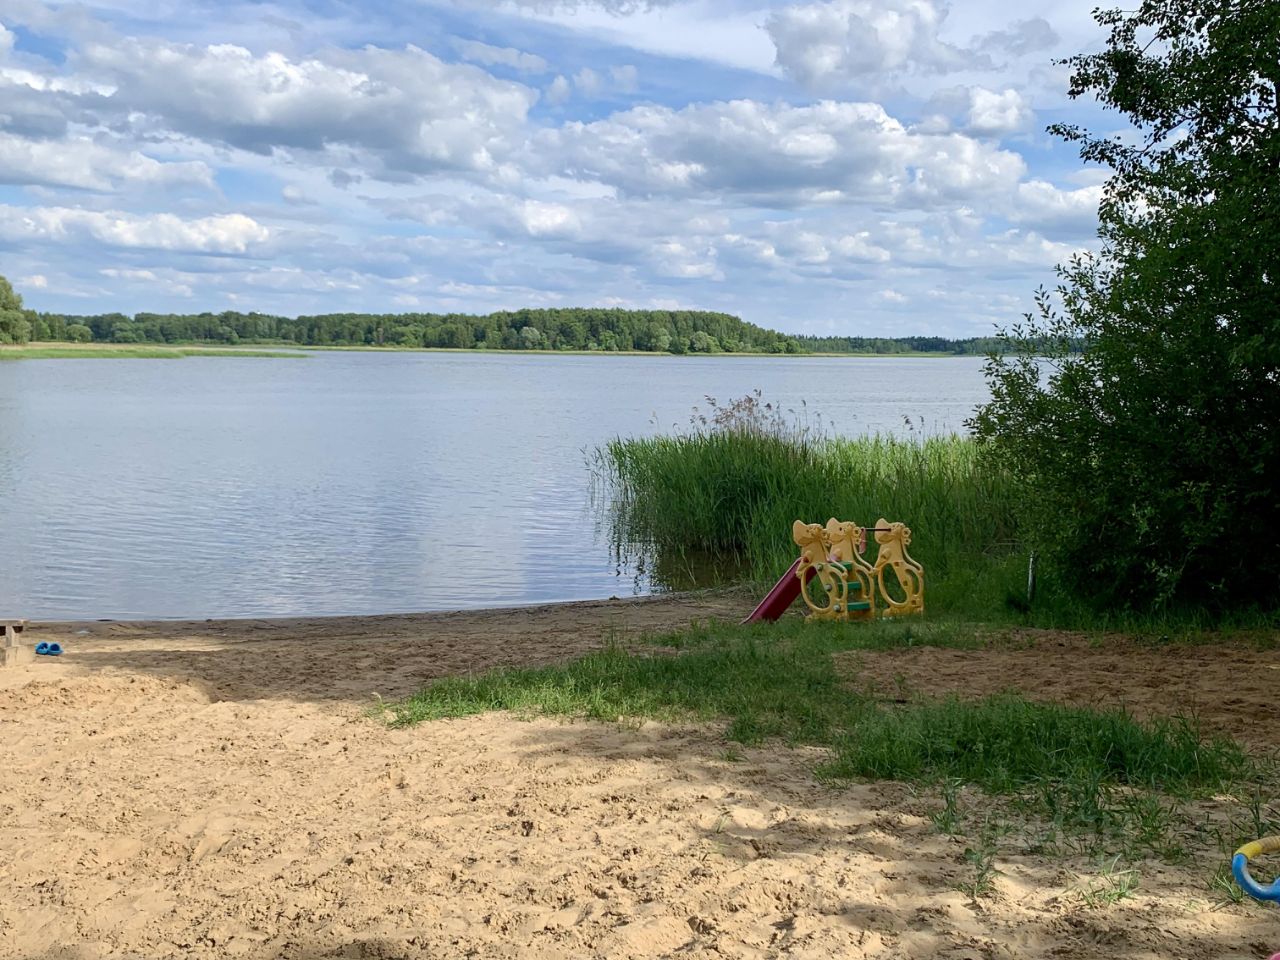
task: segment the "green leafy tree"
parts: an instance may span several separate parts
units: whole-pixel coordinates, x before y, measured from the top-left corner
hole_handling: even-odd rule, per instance
[[[704,331],[700,330],[694,333],[690,339],[690,346],[691,352],[706,353],[715,353],[720,352],[720,346],[717,339]]]
[[[122,320],[112,325],[111,340],[116,343],[135,343],[142,342],[143,338],[142,333],[132,321]]]
[[[66,326],[66,339],[72,342],[85,343],[92,341],[93,337],[92,331],[88,326],[76,323]]]
[[[1280,469],[1280,240],[1280,5],[1273,0],[1144,0],[1133,10],[1098,11],[1094,17],[1111,32],[1103,52],[1070,58],[1072,97],[1091,94],[1134,124],[1137,137],[1100,136],[1071,125],[1049,129],[1079,146],[1083,157],[1113,170],[1100,207],[1099,251],[1061,266],[1056,294],[1041,290],[1035,312],[1005,334],[1009,354],[990,358],[987,369],[993,399],[975,418],[976,433],[1029,485],[1030,528],[1065,584],[1100,602],[1141,608],[1180,603],[1213,607],[1280,602],[1280,501],[1273,488]]]
[[[7,279],[0,275],[0,344],[27,343],[31,338],[33,313],[24,309],[21,296],[16,293]]]

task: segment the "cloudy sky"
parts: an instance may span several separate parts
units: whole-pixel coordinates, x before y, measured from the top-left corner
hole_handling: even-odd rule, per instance
[[[1115,120],[1066,97],[1067,74],[1053,59],[1101,45],[1086,2],[944,0],[713,0],[533,2],[529,0],[90,0],[80,4],[0,0],[0,267],[34,308],[77,313],[249,309],[288,314],[335,311],[485,311],[526,306],[690,307],[726,311],[766,326],[803,333],[974,336],[1017,318],[1058,262],[1092,242],[1102,173],[1043,131],[1064,118],[1104,130]]]

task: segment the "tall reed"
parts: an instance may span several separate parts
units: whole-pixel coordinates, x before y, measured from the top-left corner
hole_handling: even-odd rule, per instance
[[[616,545],[660,569],[678,566],[674,559],[691,554],[708,557],[752,581],[765,582],[779,576],[798,552],[791,538],[792,521],[824,522],[831,516],[872,526],[879,517],[906,522],[914,534],[910,551],[926,568],[928,599],[974,614],[1000,608],[1026,566],[1017,552],[1016,493],[1011,477],[980,456],[975,441],[961,436],[835,438],[802,416],[789,416],[761,403],[758,396],[723,407],[714,406],[712,418],[699,417],[687,432],[670,436],[613,439],[597,453],[597,471],[610,495],[610,520]]]

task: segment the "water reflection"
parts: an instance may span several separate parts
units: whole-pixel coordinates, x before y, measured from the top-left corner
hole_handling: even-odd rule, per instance
[[[808,399],[814,413],[846,433],[903,432],[905,416],[934,429],[956,429],[985,394],[979,359],[588,357],[325,352],[297,360],[194,358],[180,361],[84,360],[0,364],[0,613],[49,618],[197,617],[392,612],[623,595],[648,589],[652,573],[633,561],[618,564],[590,501],[590,474],[585,453],[614,435],[646,434],[688,423],[689,411],[708,394],[729,399],[756,389],[787,407]],[[681,569],[663,570],[662,582],[688,583]],[[705,576],[693,558],[682,563]]]

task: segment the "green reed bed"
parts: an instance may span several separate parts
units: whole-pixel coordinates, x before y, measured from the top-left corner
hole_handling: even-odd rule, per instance
[[[654,569],[678,567],[680,556],[708,557],[760,584],[774,580],[798,554],[790,530],[796,518],[822,523],[832,516],[870,526],[880,517],[906,522],[914,534],[910,552],[927,570],[926,602],[967,614],[985,614],[1002,608],[1007,596],[1025,582],[1026,556],[1017,543],[1017,494],[1011,477],[981,456],[975,441],[957,436],[900,439],[890,437],[834,438],[758,407],[748,414],[724,418],[681,435],[614,439],[597,453],[597,474],[608,493],[613,536],[620,549],[640,555]]]

